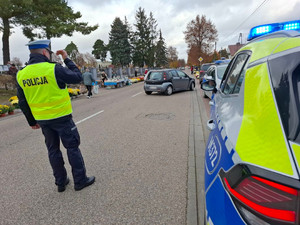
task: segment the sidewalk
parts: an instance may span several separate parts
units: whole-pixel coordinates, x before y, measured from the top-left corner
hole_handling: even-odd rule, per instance
[[[187,225],[194,225],[203,224],[205,212],[204,205],[204,165],[205,147],[209,132],[205,129],[206,127],[205,125],[208,118],[203,100],[201,96],[201,91],[198,83],[196,89],[192,94],[191,107],[190,125],[189,138],[189,148],[188,171],[188,187],[187,214]]]

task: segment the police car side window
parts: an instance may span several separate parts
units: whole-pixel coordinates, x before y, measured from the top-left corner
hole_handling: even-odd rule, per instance
[[[245,65],[244,67],[241,74],[238,79],[236,83],[235,87],[232,93],[233,94],[238,94],[240,90],[240,88],[244,79],[245,74],[246,72],[246,68],[247,68]]]
[[[236,94],[238,93],[243,80],[245,71],[244,70],[245,67],[244,66],[248,58],[248,54],[246,54],[242,53],[236,57],[235,61],[231,68],[228,75],[226,76],[228,77],[224,86],[223,91],[224,94]],[[240,75],[241,73],[241,77]]]

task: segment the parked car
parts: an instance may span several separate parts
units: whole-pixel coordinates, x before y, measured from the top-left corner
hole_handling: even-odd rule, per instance
[[[153,92],[158,92],[163,93],[167,95],[170,95],[174,92],[186,90],[194,90],[195,88],[195,79],[188,76],[187,74],[180,70],[171,69],[168,69],[164,70],[153,70],[149,71],[147,77],[144,82],[144,89],[146,94],[149,95]]]
[[[222,61],[222,63],[211,65],[204,76],[203,80],[212,80],[216,83],[216,87],[220,87],[221,81],[225,72],[226,69],[228,65],[228,61],[227,63],[223,63]],[[210,91],[203,91],[203,97],[207,97],[211,99],[212,97],[212,92]]]
[[[204,76],[206,72],[211,65],[214,65],[214,63],[204,63],[203,65],[202,63],[199,73],[199,81],[201,85]]]
[[[238,225],[243,224],[258,225],[269,225],[300,224],[300,115],[300,32],[291,29],[300,29],[300,20],[286,23],[269,24],[255,27],[251,30],[248,39],[251,41],[239,50],[229,64],[219,88],[215,82],[207,81],[203,82],[201,86],[202,90],[215,92],[214,98],[210,101],[211,112],[207,127],[211,130],[205,151],[205,219],[204,224],[225,225]],[[271,34],[260,36],[270,31],[278,31]]]

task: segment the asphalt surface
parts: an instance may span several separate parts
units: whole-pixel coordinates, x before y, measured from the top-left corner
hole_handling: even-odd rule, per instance
[[[207,111],[203,110],[207,101],[203,102],[200,90],[176,93],[170,96],[165,96],[156,94],[146,95],[143,90],[143,82],[125,87],[111,90],[100,88],[100,93],[93,98],[88,99],[84,96],[72,100],[74,121],[77,125],[81,138],[81,150],[86,164],[87,174],[96,176],[96,183],[78,192],[74,191],[70,167],[67,160],[64,147],[61,147],[64,155],[66,168],[72,180],[64,193],[58,193],[52,174],[43,137],[40,130],[32,130],[21,113],[0,119],[1,134],[0,139],[0,208],[0,224],[8,225],[13,224],[109,224],[202,224],[204,214],[203,203],[203,162],[204,150],[207,133],[202,125],[206,123]]]

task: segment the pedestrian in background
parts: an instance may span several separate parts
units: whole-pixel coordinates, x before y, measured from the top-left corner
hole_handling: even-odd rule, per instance
[[[55,183],[58,187],[58,192],[62,192],[66,190],[66,185],[70,182],[64,165],[64,161],[60,147],[60,140],[66,149],[69,163],[71,164],[75,191],[78,191],[94,183],[95,176],[86,177],[86,170],[83,158],[79,148],[80,142],[80,137],[76,126],[72,118],[72,106],[66,84],[74,84],[82,81],[82,77],[81,73],[74,63],[69,59],[65,50],[58,50],[55,55],[61,55],[67,68],[63,67],[59,64],[51,63],[50,60],[52,52],[49,48],[50,40],[37,40],[27,44],[31,53],[28,65],[18,72],[17,77],[18,86],[17,90],[17,94],[19,101],[19,105],[32,129],[37,129],[41,128],[43,133],[48,151],[48,155],[55,179]]]
[[[15,65],[16,64],[11,64],[11,66],[9,68],[8,74],[14,76],[15,77],[18,71],[18,70]]]
[[[191,73],[193,76],[193,69],[194,69],[192,65],[191,67]]]
[[[15,87],[16,87],[16,83],[17,83],[16,79],[16,75],[18,71],[18,70],[15,65],[16,64],[11,64],[11,66],[9,68],[8,74],[12,76],[13,78],[13,82]]]
[[[83,78],[84,85],[85,85],[88,91],[87,98],[91,98],[92,96],[92,83],[95,82],[95,81],[92,74],[88,68],[87,68],[85,72],[82,74]]]
[[[104,72],[102,72],[101,77],[103,85],[104,83],[107,79],[107,74]]]

